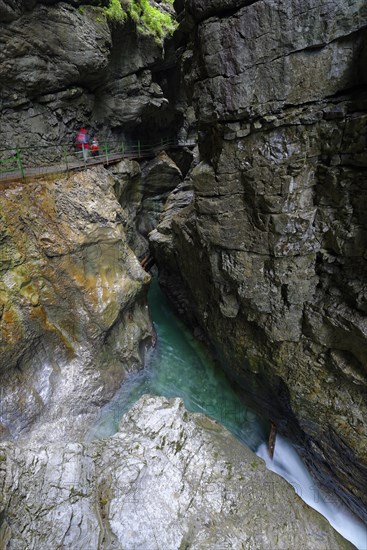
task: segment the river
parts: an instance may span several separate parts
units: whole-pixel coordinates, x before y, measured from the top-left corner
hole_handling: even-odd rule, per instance
[[[189,411],[204,413],[220,422],[242,442],[264,459],[268,468],[287,480],[301,498],[327,518],[333,527],[360,550],[367,550],[367,527],[333,496],[323,494],[317,486],[291,443],[281,436],[277,437],[273,461],[268,457],[266,442],[268,431],[267,424],[252,411],[245,408],[222,371],[215,363],[203,345],[196,340],[184,324],[175,316],[155,277],[152,281],[148,296],[148,300],[152,318],[157,332],[157,345],[147,358],[146,366],[142,371],[129,375],[115,397],[102,411],[98,421],[89,432],[88,439],[92,439],[110,436],[116,432],[122,416],[144,393],[169,397],[181,397]]]

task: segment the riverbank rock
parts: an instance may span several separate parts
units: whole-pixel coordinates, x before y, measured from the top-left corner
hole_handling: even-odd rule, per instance
[[[169,400],[159,397],[143,396],[123,419],[118,433],[110,438],[89,444],[75,443],[50,445],[46,448],[30,444],[20,447],[8,442],[0,446],[0,475],[2,522],[0,537],[4,547],[10,550],[23,547],[40,550],[61,547],[79,550],[101,548],[156,550],[177,550],[188,547],[193,550],[254,549],[280,550],[298,548],[313,550],[348,549],[353,547],[333,530],[326,520],[305,504],[285,481],[265,469],[264,463],[221,426],[203,415],[188,413],[180,399]]]
[[[194,27],[191,46],[184,55],[192,60],[185,76],[199,123],[200,162],[191,172],[194,202],[169,221],[173,235],[167,240],[164,229],[154,240],[161,267],[161,280],[179,308],[192,322],[193,318],[214,345],[225,365],[256,407],[267,414],[283,432],[297,438],[319,479],[334,487],[353,510],[366,520],[367,454],[367,404],[366,247],[367,243],[365,170],[367,165],[366,142],[367,100],[363,67],[366,63],[366,2],[335,0],[329,10],[322,3],[287,1],[281,5],[273,1],[229,1],[225,3],[194,0],[185,2],[188,29]]]
[[[38,180],[33,182],[8,184],[1,189],[0,286],[0,322],[1,344],[0,372],[1,398],[1,429],[4,436],[16,437],[38,426],[38,434],[49,431],[55,434],[73,432],[83,424],[83,418],[95,413],[101,405],[111,398],[127,372],[141,368],[145,346],[149,345],[153,331],[146,304],[146,293],[150,277],[145,273],[125,239],[122,210],[114,195],[112,178],[101,168],[54,180]]]

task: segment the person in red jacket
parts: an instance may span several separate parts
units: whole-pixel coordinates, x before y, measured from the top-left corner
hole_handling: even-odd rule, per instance
[[[99,155],[99,146],[98,141],[96,137],[94,137],[91,144],[91,155],[94,157]]]
[[[90,137],[86,129],[87,128],[82,127],[78,132],[76,138],[75,146],[78,151],[82,151],[84,161],[85,160],[86,161],[88,157],[89,153],[90,145]]]

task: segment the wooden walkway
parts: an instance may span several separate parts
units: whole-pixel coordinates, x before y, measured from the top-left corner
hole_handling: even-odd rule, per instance
[[[95,157],[90,157],[85,161],[82,159],[77,159],[73,161],[64,162],[57,164],[27,168],[20,170],[7,171],[0,172],[0,183],[4,183],[20,181],[26,182],[32,179],[80,170],[84,170],[94,166],[102,165],[106,167],[116,163],[124,159],[138,160],[142,160],[156,157],[160,152],[177,149],[178,150],[186,147],[193,148],[196,144],[195,140],[189,142],[179,143],[165,147],[156,147],[146,151],[129,151],[122,153],[101,154]]]
[[[117,162],[123,158],[120,154],[115,156],[111,155],[111,157],[117,157],[115,158],[110,158],[107,163],[106,157],[104,156],[88,159],[86,163],[81,160],[77,160],[66,165],[65,163],[24,169],[23,173],[19,170],[8,172],[4,172],[0,173],[0,182],[7,182],[32,179],[49,175],[68,172],[70,171],[83,170],[89,167],[102,164],[111,164]]]

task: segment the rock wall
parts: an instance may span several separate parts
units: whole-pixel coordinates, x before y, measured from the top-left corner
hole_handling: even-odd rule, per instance
[[[204,334],[211,339],[224,364],[257,407],[300,444],[313,470],[323,482],[332,486],[358,514],[366,520],[367,444],[367,394],[366,253],[367,233],[366,221],[367,191],[365,179],[367,165],[366,142],[367,102],[365,67],[367,60],[367,6],[363,0],[314,1],[230,0],[225,2],[189,0],[177,4],[191,37],[183,59],[186,83],[198,118],[200,162],[190,174],[194,192],[193,202],[170,219],[171,237],[154,232],[152,241],[161,269],[161,280],[181,310],[197,322]]]
[[[114,194],[114,180],[103,167],[55,180],[3,185],[1,191],[0,272],[0,318],[1,348],[0,371],[2,437],[18,437],[32,430],[40,436],[73,438],[114,394],[127,372],[141,368],[144,357],[144,347],[150,345],[153,332],[146,304],[146,291],[150,279],[127,244],[123,227],[125,215]]]
[[[1,116],[0,139],[3,148],[8,148],[73,143],[76,131],[84,124],[101,139],[146,139],[159,143],[161,136],[167,137],[168,125],[172,126],[170,135],[174,135],[176,126],[180,126],[185,117],[182,105],[176,109],[174,102],[182,103],[179,92],[173,99],[171,84],[175,79],[174,50],[167,48],[167,52],[149,36],[137,33],[133,23],[118,24],[107,20],[102,8],[85,2],[81,7],[73,2],[36,2],[3,0],[0,4],[0,108]],[[38,150],[32,150],[32,158],[37,154]],[[91,2],[98,5],[104,2]]]
[[[199,119],[199,162],[168,200],[165,215],[150,238],[161,267],[161,279],[179,306],[214,344],[224,364],[255,404],[285,432],[297,439],[320,478],[334,487],[355,511],[365,518],[367,466],[366,419],[366,218],[366,119],[367,8],[364,0],[281,0],[175,0],[182,28],[165,51],[148,37],[136,34],[134,26],[111,27],[97,6],[74,7],[74,3],[0,2],[0,136],[3,147],[72,142],[75,130],[84,123],[105,137],[151,138],[176,131],[184,138]],[[100,405],[123,375],[116,355],[119,326],[128,327],[123,338],[134,332],[131,366],[139,362],[136,341],[150,337],[150,328],[143,309],[131,305],[144,294],[145,276],[124,243],[119,218],[139,251],[146,249],[131,223],[112,197],[111,186],[137,201],[129,210],[138,218],[138,203],[143,195],[128,178],[139,178],[136,166],[124,167],[110,179],[103,172],[73,177],[67,182],[38,182],[26,187],[10,185],[4,192],[1,256],[4,279],[1,289],[2,328],[10,345],[3,349],[2,403],[5,407],[4,435],[19,434],[28,427],[16,412],[19,408],[34,423],[46,406],[52,406],[54,383],[69,365],[72,383],[56,400],[81,414],[88,392]],[[117,377],[111,377],[103,365],[116,364]],[[127,260],[108,268],[110,255]],[[14,399],[18,386],[29,388]],[[177,68],[175,48],[182,63]]]
[[[116,197],[122,207],[124,222],[124,231],[129,245],[138,257],[142,259],[150,254],[149,249],[148,235],[157,225],[169,195],[180,183],[182,179],[181,171],[174,161],[162,150],[158,156],[150,160],[140,161],[123,160],[116,165],[110,167],[109,171],[114,181],[114,189]],[[186,150],[187,156],[191,156],[191,150]]]

